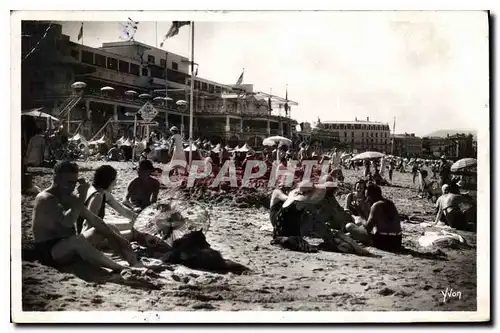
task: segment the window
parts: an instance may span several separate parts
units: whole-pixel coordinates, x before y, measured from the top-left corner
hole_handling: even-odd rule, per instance
[[[72,57],[77,60],[79,60],[79,50],[72,49],[71,52],[71,57]]]
[[[148,55],[147,59],[148,63],[150,63],[154,64],[155,62],[155,57],[151,55]]]
[[[354,138],[351,138],[351,142],[354,143]]]
[[[371,132],[370,135],[373,139],[373,132]],[[372,141],[373,143],[373,140]]]
[[[378,132],[376,132],[375,135],[375,137],[379,138],[378,137]]]
[[[371,142],[372,144],[374,141],[372,137]]]
[[[195,89],[199,89],[200,87],[200,81],[195,80],[194,85],[194,87]]]
[[[347,132],[344,132],[344,137],[347,137]]]
[[[136,75],[139,76],[139,65],[131,63],[130,64],[130,74]]]
[[[154,66],[150,67],[150,76],[153,77],[163,79],[165,78],[165,70],[162,69],[158,67],[152,67]]]
[[[94,53],[82,50],[82,62],[84,63],[93,65],[94,63],[93,59],[94,55]]]
[[[351,132],[351,137],[354,137],[354,132]]]
[[[106,57],[102,55],[98,54],[95,54],[94,64],[99,67],[106,68]]]
[[[128,73],[129,71],[129,63],[125,61],[120,60],[119,63],[119,71],[123,73]]]
[[[355,129],[361,129],[361,125],[359,124],[355,124]]]
[[[364,132],[362,132],[361,135],[361,137],[364,137]]]
[[[166,68],[166,59],[160,59],[160,66],[164,68]]]
[[[150,75],[148,73],[148,69],[147,67],[143,67],[142,70],[142,76],[146,76]]]
[[[117,70],[118,68],[118,63],[117,59],[112,58],[108,58],[107,61],[107,68],[113,70]]]
[[[339,125],[340,129],[344,129],[344,125],[342,124]]]
[[[174,62],[172,62],[172,69],[174,70],[178,70],[178,63]]]

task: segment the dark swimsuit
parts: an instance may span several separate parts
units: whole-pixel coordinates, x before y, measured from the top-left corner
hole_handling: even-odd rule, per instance
[[[105,214],[105,210],[106,198],[104,192],[103,195],[103,199],[97,215],[99,218],[104,219]],[[85,220],[85,218],[80,217],[77,221],[77,227],[76,225],[77,230],[77,234],[81,233],[83,229],[83,224]],[[87,198],[84,204],[87,207],[90,201],[97,193],[102,193],[98,191],[95,191]]]
[[[289,206],[285,208],[282,207],[284,203],[281,201],[274,204],[270,209],[270,219],[273,226],[273,238],[277,237],[296,236],[300,236],[300,231],[302,211],[297,210],[295,201]]]

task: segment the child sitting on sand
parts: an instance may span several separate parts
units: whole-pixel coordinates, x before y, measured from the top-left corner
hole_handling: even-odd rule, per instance
[[[150,176],[154,169],[152,162],[149,160],[143,160],[139,162],[138,177],[134,179],[129,183],[126,196],[123,202],[124,205],[134,210],[134,212],[138,212],[157,201],[160,185],[159,181]]]

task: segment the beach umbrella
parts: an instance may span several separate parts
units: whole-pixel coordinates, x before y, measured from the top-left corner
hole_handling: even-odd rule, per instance
[[[158,97],[154,97],[153,100],[154,101],[158,101],[156,102],[161,101],[165,101],[165,97],[157,96]]]
[[[215,153],[219,153],[221,150],[222,149],[220,144],[218,144],[211,150]]]
[[[141,93],[138,97],[142,99],[150,99],[152,96],[150,94],[144,93],[142,95]]]
[[[125,95],[134,96],[139,94],[135,91],[133,90],[129,90],[124,93]]]
[[[121,146],[132,146],[132,145],[129,139],[127,138],[123,143],[122,141]]]
[[[164,100],[167,101],[171,101],[174,100],[170,97],[164,97]]]
[[[368,151],[357,155],[352,158],[352,160],[359,160],[374,159],[381,158],[385,155],[383,153],[377,152]]]
[[[457,161],[451,166],[451,171],[453,171],[453,172],[468,168],[477,166],[477,160],[473,158],[465,158]]]
[[[47,113],[40,111],[44,108],[36,108],[38,109],[34,109],[27,111],[25,111],[20,114],[23,116],[28,116],[35,117],[46,118],[50,119],[54,121],[59,121],[59,119]]]
[[[253,149],[245,143],[242,147],[237,150],[239,152],[253,152]]]
[[[100,90],[102,91],[100,92],[113,91],[115,90],[114,88],[109,86],[104,86],[106,87],[102,87]]]
[[[78,141],[82,138],[80,134],[77,133],[77,134],[67,140],[71,141]]]
[[[197,151],[198,148],[197,147],[193,142],[191,145],[191,151]],[[188,147],[185,148],[184,151],[189,152],[190,150],[189,144]]]
[[[87,85],[86,83],[79,81],[78,82],[74,82],[71,86],[72,88],[77,89],[82,89],[86,87]]]
[[[124,136],[121,137],[121,138],[117,140],[116,144],[119,145],[121,145],[125,140]]]
[[[184,100],[178,100],[176,103],[176,105],[182,106],[183,105],[187,105],[188,103]]]
[[[226,150],[230,151],[233,149],[228,145],[226,145],[225,148]]]
[[[283,144],[289,146],[293,143],[292,142],[290,139],[280,136],[271,136],[273,137],[269,137],[263,140],[263,145],[269,146],[273,146],[277,144]]]

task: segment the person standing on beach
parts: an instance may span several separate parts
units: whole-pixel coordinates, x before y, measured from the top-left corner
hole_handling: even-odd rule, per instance
[[[172,157],[170,163],[173,164],[172,169],[177,170],[181,168],[182,169],[186,170],[178,164],[186,163],[186,159],[181,137],[178,129],[175,125],[169,129],[172,134],[171,141],[171,151],[172,151],[171,155]]]
[[[32,227],[36,252],[43,260],[52,265],[70,263],[77,256],[94,265],[116,271],[120,271],[126,268],[111,259],[94,247],[94,241],[98,234],[102,235],[107,238],[111,246],[115,245],[121,249],[130,248],[130,243],[101,219],[86,208],[84,204],[89,186],[84,179],[78,179],[78,167],[75,163],[68,161],[63,161],[56,164],[54,168],[53,184],[47,189],[38,194],[35,200],[33,212],[33,222]],[[86,219],[91,228],[80,234],[76,233],[75,223],[80,215]],[[132,265],[137,265],[137,258],[124,258]],[[78,182],[77,195],[71,194]]]

